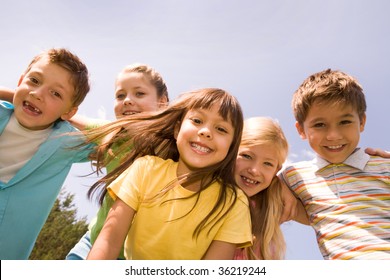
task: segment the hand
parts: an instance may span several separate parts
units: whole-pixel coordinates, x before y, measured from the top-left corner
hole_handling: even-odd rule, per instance
[[[298,204],[298,200],[284,182],[281,181],[282,194],[282,198],[283,204],[284,205],[282,214],[280,219],[280,223],[281,223],[294,219],[297,215]]]
[[[390,152],[388,151],[383,150],[378,148],[377,149],[371,148],[366,148],[365,151],[367,154],[374,156],[379,156],[385,158],[390,158]]]

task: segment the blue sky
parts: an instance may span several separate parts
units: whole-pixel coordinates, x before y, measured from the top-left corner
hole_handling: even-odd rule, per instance
[[[386,0],[339,0],[317,1],[309,0],[239,1],[217,0],[176,1],[172,0],[116,1],[78,1],[74,0],[18,1],[4,0],[1,5],[2,15],[0,19],[0,85],[14,88],[21,74],[33,56],[45,49],[53,47],[66,47],[76,53],[88,66],[92,83],[91,91],[79,109],[80,113],[94,118],[103,117],[114,119],[113,109],[114,81],[116,75],[125,65],[137,62],[148,63],[161,73],[166,80],[171,98],[175,98],[179,93],[202,87],[219,87],[228,90],[238,98],[245,112],[245,117],[268,116],[278,119],[289,141],[291,148],[289,160],[296,161],[311,158],[312,154],[307,143],[299,138],[294,126],[294,120],[290,106],[292,94],[309,74],[329,68],[342,70],[356,77],[363,86],[368,104],[366,130],[362,133],[360,146],[380,147],[389,150],[390,130],[386,115],[390,102],[386,81],[390,78],[390,19],[388,15],[390,2]],[[309,227],[290,222],[283,225],[287,246],[287,259],[322,259],[317,247],[313,230]],[[75,201],[81,216],[93,217],[98,206],[85,198],[86,189],[95,178],[81,178],[91,170],[89,164],[75,164],[64,185],[67,190],[76,193]]]

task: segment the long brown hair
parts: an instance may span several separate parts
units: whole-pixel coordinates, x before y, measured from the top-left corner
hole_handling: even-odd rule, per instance
[[[101,127],[86,131],[88,141],[95,143],[102,139],[107,135],[121,129],[121,133],[118,133],[106,143],[99,145],[97,155],[97,167],[100,168],[107,164],[106,152],[108,148],[115,144],[117,153],[125,152],[131,144],[132,150],[122,157],[121,163],[118,167],[95,183],[88,192],[90,198],[97,192],[101,203],[107,191],[106,187],[112,182],[138,158],[147,155],[157,156],[166,159],[179,160],[179,155],[174,135],[177,124],[181,122],[187,112],[192,109],[208,109],[215,105],[219,105],[219,114],[226,120],[231,122],[234,128],[234,136],[225,159],[213,165],[194,171],[178,178],[180,184],[185,185],[200,181],[200,190],[194,194],[199,198],[200,193],[214,182],[218,182],[221,186],[218,199],[213,209],[198,226],[193,234],[198,234],[201,229],[209,223],[213,213],[224,208],[228,205],[227,209],[224,213],[218,212],[219,219],[226,215],[237,199],[236,186],[234,175],[234,169],[243,127],[243,115],[242,110],[236,98],[224,90],[216,88],[207,88],[181,94],[179,98],[162,111],[141,113],[126,117]],[[228,201],[231,196],[232,200]]]

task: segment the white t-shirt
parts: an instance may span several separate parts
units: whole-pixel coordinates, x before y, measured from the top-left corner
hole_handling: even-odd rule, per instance
[[[14,114],[12,114],[10,120],[1,135],[0,133],[0,181],[7,183],[32,157],[37,151],[41,144],[46,141],[52,130],[52,126],[43,130],[30,130],[19,124]]]

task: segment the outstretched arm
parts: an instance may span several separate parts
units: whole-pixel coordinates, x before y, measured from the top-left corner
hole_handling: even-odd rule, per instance
[[[135,210],[130,207],[121,200],[117,198],[110,210],[105,223],[87,258],[88,259],[111,259],[113,260],[118,258],[121,249],[124,243],[124,241],[129,230],[133,219],[135,214]]]
[[[390,152],[388,151],[383,150],[378,148],[377,149],[371,148],[366,148],[365,151],[367,154],[374,156],[379,156],[385,158],[390,158]]]
[[[89,118],[85,116],[78,114],[77,114],[72,117],[72,118],[68,120],[73,126],[80,130],[84,130],[92,127],[99,126],[109,123],[109,121],[99,119]]]
[[[0,99],[6,101],[13,103],[13,98],[15,91],[16,90],[8,88],[2,87],[0,87]]]

